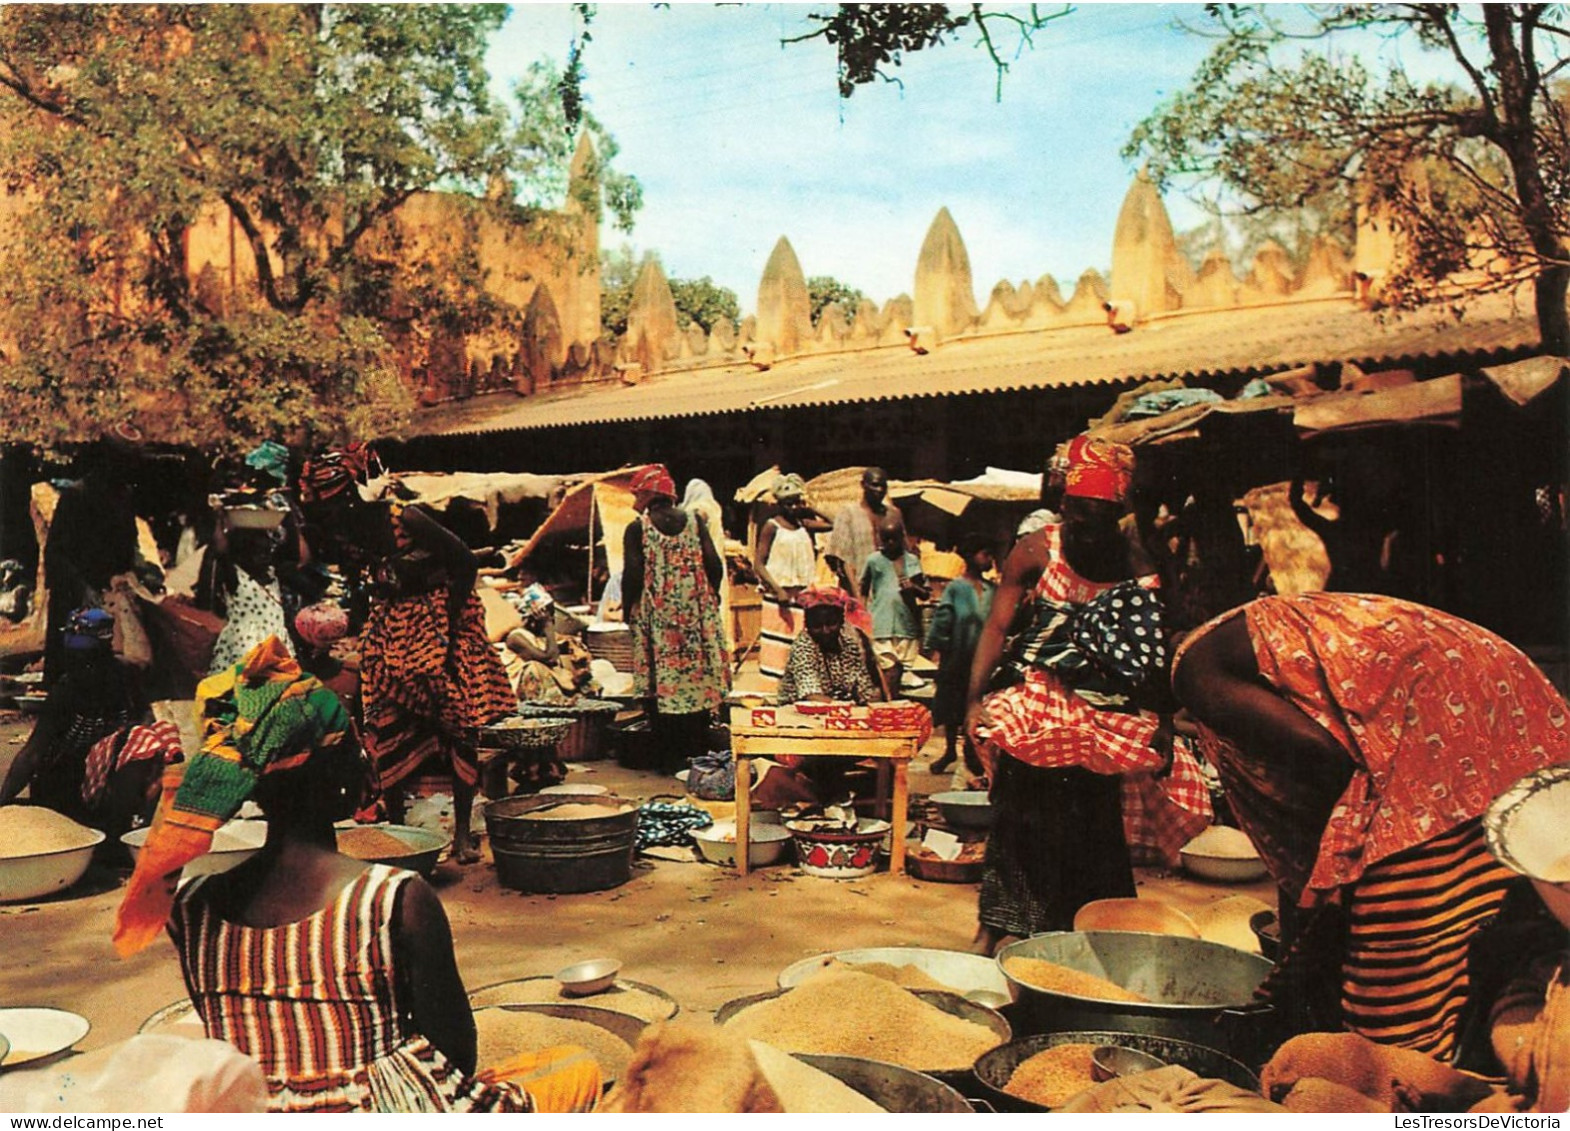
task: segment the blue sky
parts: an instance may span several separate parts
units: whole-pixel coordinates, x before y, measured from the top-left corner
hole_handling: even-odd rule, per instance
[[[834,49],[820,42],[782,47],[779,40],[807,29],[805,4],[676,4],[664,9],[638,4],[600,4],[586,60],[589,105],[622,146],[618,165],[642,180],[645,204],[631,237],[604,230],[602,247],[622,242],[659,252],[669,275],[710,277],[737,292],[744,312],[754,309],[760,273],[778,237],[788,236],[807,275],[829,274],[865,291],[879,303],[911,288],[921,242],[937,210],[947,205],[966,243],[981,305],[996,282],[1054,275],[1066,292],[1085,268],[1108,269],[1117,212],[1136,169],[1118,154],[1135,124],[1187,81],[1207,50],[1206,40],[1176,30],[1178,18],[1201,23],[1199,6],[1087,4],[1041,31],[1012,64],[998,102],[992,62],[966,38],[910,57],[899,70],[904,86],[869,84],[844,103],[837,97]],[[490,52],[491,70],[501,88],[540,55],[562,60],[574,27],[564,3],[516,6]],[[1168,197],[1168,208],[1179,230],[1201,223],[1202,215],[1180,197]]]

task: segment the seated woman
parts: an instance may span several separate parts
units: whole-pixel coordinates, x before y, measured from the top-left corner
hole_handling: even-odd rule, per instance
[[[151,711],[134,674],[116,658],[113,650],[114,616],[99,608],[82,608],[67,617],[62,643],[62,667],[28,740],[17,754],[0,788],[0,805],[10,804],[26,787],[31,801],[117,837],[148,816],[165,755],[171,751],[171,731],[165,726],[152,724]],[[172,731],[172,751],[178,756],[178,730]]]
[[[847,624],[847,614],[865,619],[857,602],[841,589],[813,588],[796,595],[795,602],[803,611],[805,632],[792,642],[785,667],[775,691],[778,704],[785,705],[804,700],[841,700],[864,704],[889,698],[879,668],[864,630]]]
[[[505,641],[509,654],[504,661],[520,703],[562,703],[591,690],[590,656],[585,648],[570,637],[558,637],[555,628],[554,603],[548,591],[538,582],[525,589],[521,596],[522,625],[508,634]]]
[[[143,949],[165,925],[179,952],[183,976],[209,1037],[227,1040],[263,1064],[272,1111],[587,1111],[599,1094],[599,1068],[584,1050],[567,1047],[524,1055],[476,1075],[476,1030],[455,961],[449,925],[436,893],[415,874],[338,855],[333,822],[352,813],[366,791],[370,774],[337,696],[302,671],[277,638],[269,638],[228,671],[202,682],[197,697],[205,734],[202,752],[166,773],[159,811],[116,919],[115,944],[122,957]],[[231,872],[187,881],[171,896],[170,878],[211,844],[212,832],[249,798],[261,807],[269,822],[266,846]]]

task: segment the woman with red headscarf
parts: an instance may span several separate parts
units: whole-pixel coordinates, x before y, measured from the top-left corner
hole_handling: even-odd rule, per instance
[[[1130,544],[1120,529],[1133,473],[1133,453],[1127,446],[1083,435],[1068,444],[1061,521],[1024,536],[1010,553],[974,656],[967,695],[966,725],[991,778],[995,822],[987,850],[980,900],[978,948],[990,953],[1005,937],[1071,928],[1076,910],[1093,899],[1134,896],[1130,844],[1174,863],[1180,846],[1210,823],[1209,792],[1191,755],[1173,744],[1169,718],[1159,718],[1149,707],[1165,699],[1165,655],[1154,576],[1136,577]],[[1005,658],[1005,638],[1019,608],[1029,600],[1034,618]],[[1001,666],[1013,684],[987,695]]]
[[[710,713],[718,707],[731,684],[718,593],[723,568],[712,533],[701,517],[677,506],[674,480],[662,464],[642,468],[630,483],[639,519],[627,526],[624,541],[623,600],[632,634],[634,691],[652,705],[651,726],[662,769],[671,773],[686,767],[687,759],[705,752]]]

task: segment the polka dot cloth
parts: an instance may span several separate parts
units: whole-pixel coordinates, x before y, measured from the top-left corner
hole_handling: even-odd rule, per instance
[[[1088,655],[1099,669],[1134,686],[1159,678],[1165,670],[1166,650],[1159,596],[1134,582],[1125,582],[1110,589],[1082,607],[1073,619],[1071,632],[1074,645]]]

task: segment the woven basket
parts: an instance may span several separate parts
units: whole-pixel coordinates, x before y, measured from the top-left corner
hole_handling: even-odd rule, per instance
[[[484,749],[528,749],[555,748],[567,734],[577,720],[572,718],[555,716],[526,718],[515,716],[501,723],[477,728],[477,745]]]
[[[612,628],[598,628],[591,626],[582,634],[585,645],[594,658],[608,661],[620,672],[632,671],[633,655],[632,633],[626,626],[620,625]]]

